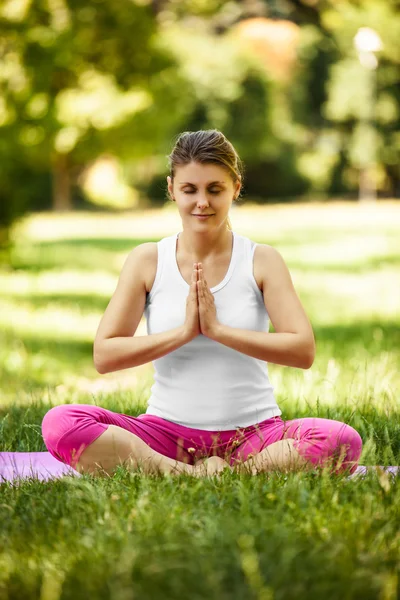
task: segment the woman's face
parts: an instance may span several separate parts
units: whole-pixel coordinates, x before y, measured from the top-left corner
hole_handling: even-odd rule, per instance
[[[238,196],[240,189],[240,182],[234,183],[228,171],[218,165],[192,162],[187,165],[177,167],[172,185],[171,177],[167,177],[169,193],[176,201],[184,227],[207,229],[221,226],[227,218],[234,197]],[[197,215],[209,215],[201,220]]]

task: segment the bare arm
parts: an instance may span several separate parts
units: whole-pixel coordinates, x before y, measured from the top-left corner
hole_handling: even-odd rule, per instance
[[[315,355],[315,341],[311,325],[295,291],[289,271],[279,252],[270,246],[261,245],[256,251],[262,252],[264,268],[263,287],[264,303],[276,333],[237,329],[219,324],[213,339],[240,352],[261,360],[282,365],[307,369],[312,366]]]
[[[219,323],[216,335],[212,339],[245,354],[263,361],[282,365],[307,369],[311,367],[314,359],[308,354],[304,342],[298,334],[290,333],[273,333],[239,329],[233,328]]]
[[[175,350],[185,344],[186,340],[183,334],[183,326],[162,333],[145,336],[131,337],[116,337],[103,340],[101,347],[101,351],[95,356],[94,360],[97,371],[102,374],[134,367],[150,362],[167,354]]]
[[[167,354],[183,345],[188,341],[185,335],[183,326],[161,333],[145,336],[133,337],[136,331],[143,314],[146,300],[146,288],[143,274],[154,253],[154,248],[151,243],[141,245],[132,250],[127,259],[121,272],[117,287],[102,318],[95,338],[93,352],[94,364],[98,372],[102,374],[119,370],[130,368],[150,362]]]

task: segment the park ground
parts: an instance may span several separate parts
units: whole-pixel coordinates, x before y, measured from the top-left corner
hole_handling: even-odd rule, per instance
[[[184,598],[230,600],[331,599],[396,600],[400,593],[400,482],[379,471],[355,480],[323,473],[266,473],[255,476],[225,472],[218,478],[162,477],[131,473],[120,467],[112,478],[98,479],[88,476],[45,482],[30,479],[17,485],[0,484],[0,599],[37,599],[44,600],[100,598],[116,600]],[[234,231],[278,248],[288,265],[297,291],[312,324],[317,342],[317,356],[311,369],[305,370],[269,365],[270,378],[284,419],[317,416],[344,421],[357,429],[363,440],[362,465],[400,465],[400,202],[381,201],[374,205],[354,203],[299,204],[259,206],[249,204],[232,209],[231,221]],[[154,371],[151,365],[100,376],[93,367],[92,346],[98,323],[115,288],[119,272],[129,251],[137,244],[158,240],[182,229],[176,206],[163,209],[118,215],[105,213],[37,214],[22,221],[12,230],[15,244],[10,263],[0,268],[0,451],[45,451],[40,425],[45,412],[53,405],[70,402],[91,403],[132,415],[144,413]],[[146,335],[144,319],[135,335]]]

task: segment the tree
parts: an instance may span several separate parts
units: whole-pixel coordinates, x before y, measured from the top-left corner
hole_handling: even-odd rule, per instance
[[[100,151],[114,151],[121,144],[121,134],[127,124],[136,153],[143,155],[148,144],[149,133],[143,125],[143,112],[147,115],[147,124],[152,119],[150,133],[162,133],[162,122],[154,118],[154,105],[164,91],[163,79],[174,64],[165,48],[157,48],[157,26],[151,6],[139,1],[123,0],[116,2],[90,0],[83,5],[79,0],[57,3],[39,0],[33,3],[6,3],[0,10],[1,87],[0,104],[0,164],[0,225],[5,232],[13,219],[27,209],[30,198],[19,182],[21,176],[28,176],[30,180],[51,169],[53,176],[53,205],[58,210],[68,209],[71,204],[71,181],[84,163],[94,158]]]

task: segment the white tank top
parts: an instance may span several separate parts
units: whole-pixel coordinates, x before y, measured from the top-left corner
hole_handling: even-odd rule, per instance
[[[151,414],[187,427],[211,431],[226,430],[250,426],[282,414],[273,395],[273,388],[269,380],[267,363],[242,353],[200,334],[185,345],[154,361],[154,380],[146,413]],[[268,332],[269,328],[269,317],[264,304],[262,292],[258,287],[253,275],[253,259],[256,243],[232,231],[233,245],[231,261],[224,279],[210,290],[214,297],[218,322],[233,328]],[[184,325],[186,313],[186,302],[190,287],[180,273],[176,259],[176,252],[178,233],[158,241],[158,261],[156,275],[152,289],[147,295],[144,313],[149,335],[167,331]]]

